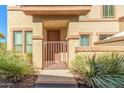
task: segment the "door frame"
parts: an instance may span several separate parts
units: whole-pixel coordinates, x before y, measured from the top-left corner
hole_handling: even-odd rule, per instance
[[[59,40],[58,41],[61,41],[61,29],[48,29],[46,30],[46,41],[49,41],[49,33],[50,33],[50,30],[51,30],[51,32],[57,32],[59,36],[58,37],[59,37]],[[55,31],[58,30],[58,31]],[[52,30],[54,30],[52,31]]]

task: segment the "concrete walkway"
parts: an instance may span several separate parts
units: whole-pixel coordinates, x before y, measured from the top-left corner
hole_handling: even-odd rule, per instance
[[[78,85],[75,79],[74,78],[73,74],[71,74],[69,70],[42,70],[42,71],[35,83],[35,88],[77,88],[78,86]]]

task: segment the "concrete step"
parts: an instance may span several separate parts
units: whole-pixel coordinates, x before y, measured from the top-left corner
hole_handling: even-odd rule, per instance
[[[73,74],[71,74],[69,70],[43,70],[39,76],[35,83],[35,88],[77,88],[78,86],[78,85],[75,79],[74,78]]]

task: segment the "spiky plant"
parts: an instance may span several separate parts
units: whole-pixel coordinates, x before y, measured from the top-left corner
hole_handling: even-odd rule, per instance
[[[31,62],[32,64],[32,53],[27,53],[27,57],[30,63]]]
[[[118,53],[112,52],[113,53],[109,53],[101,54],[102,55],[95,54],[91,56],[87,55],[77,55],[73,61],[71,63],[71,69],[74,73],[78,73],[79,74],[82,81],[80,82],[83,84],[87,86],[87,87],[104,88],[117,88],[124,87],[124,55]]]
[[[27,58],[15,51],[8,51],[1,49],[0,52],[0,75],[5,75],[3,76],[7,79],[13,79],[13,81],[17,81],[22,79],[24,77],[28,75],[32,75],[34,72],[32,65],[27,61]]]

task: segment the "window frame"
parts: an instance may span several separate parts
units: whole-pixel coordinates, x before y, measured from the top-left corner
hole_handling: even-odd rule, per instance
[[[33,31],[32,28],[11,28],[11,30],[10,28],[11,34],[12,38],[11,36],[12,41],[11,46],[12,44],[12,49],[14,49],[14,32],[22,32],[22,52],[23,54],[26,53],[26,32],[32,32],[32,36],[33,35]],[[33,39],[32,38],[32,40],[33,40]]]
[[[14,31],[13,36],[14,36],[13,39],[14,37],[13,42],[13,46],[15,49],[15,46],[21,46],[21,50],[23,50],[23,33],[20,29],[20,31]],[[19,45],[15,44],[15,33],[18,33],[16,32],[21,32],[22,36],[22,44],[17,44]]]
[[[96,32],[98,42],[99,40],[99,36],[102,35],[114,35],[118,33],[119,32]]]
[[[26,34],[27,32],[31,32],[33,36],[33,34],[32,31],[25,31],[25,53],[27,53],[26,46],[28,45],[32,47],[32,44],[26,44]]]
[[[113,35],[114,34],[100,34],[98,39],[100,40],[100,36],[109,36],[105,38],[105,39]],[[102,40],[104,40],[103,38]]]
[[[80,32],[79,35],[80,33],[79,45],[83,47],[87,47],[92,46],[92,37],[93,33],[91,32]],[[82,46],[81,43],[81,36],[84,35],[89,35],[89,45],[87,46]]]
[[[90,44],[90,36],[88,35],[81,35],[80,38],[80,46],[89,46]],[[82,41],[82,37],[85,36],[88,38],[88,43],[87,41],[88,45],[83,45]]]
[[[115,13],[116,15],[115,11],[116,13],[115,8],[115,6],[113,5],[104,5],[102,7],[102,17],[105,18],[115,18]],[[108,6],[108,11],[109,11],[109,10],[110,6],[113,6],[113,16],[111,16],[110,17],[109,12],[108,13],[108,15],[106,16],[104,16],[104,6]]]

